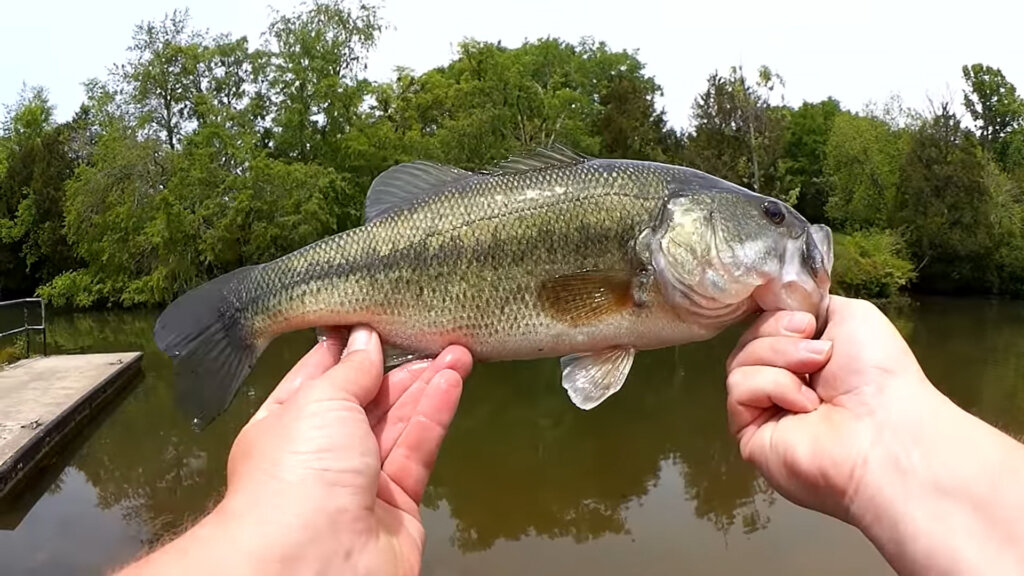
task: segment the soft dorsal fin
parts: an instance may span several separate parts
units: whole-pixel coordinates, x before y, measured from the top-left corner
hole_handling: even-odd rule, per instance
[[[364,223],[370,223],[398,209],[402,208],[451,184],[472,176],[472,173],[455,167],[426,161],[414,161],[396,165],[384,171],[373,181],[366,195]]]
[[[490,175],[496,175],[523,172],[547,167],[572,165],[584,163],[593,159],[559,144],[555,144],[550,147],[538,148],[532,152],[511,156],[506,160],[483,171]]]

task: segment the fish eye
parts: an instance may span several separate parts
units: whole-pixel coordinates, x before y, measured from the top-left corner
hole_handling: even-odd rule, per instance
[[[785,220],[785,211],[779,203],[774,201],[767,201],[761,206],[765,215],[770,221],[776,225],[781,225]]]

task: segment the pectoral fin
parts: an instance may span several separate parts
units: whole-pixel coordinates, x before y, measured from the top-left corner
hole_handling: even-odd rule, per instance
[[[605,316],[627,309],[634,305],[632,278],[629,274],[618,271],[591,270],[557,276],[541,283],[539,294],[540,303],[548,314],[562,322],[575,326],[584,325],[600,319]]]
[[[594,408],[620,389],[630,370],[635,354],[635,349],[622,347],[593,353],[583,353],[564,356],[560,361],[562,372],[562,384],[574,404],[585,411]]]

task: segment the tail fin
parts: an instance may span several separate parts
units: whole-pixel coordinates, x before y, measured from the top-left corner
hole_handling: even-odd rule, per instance
[[[186,293],[170,304],[157,320],[154,330],[154,338],[159,348],[174,360],[176,395],[179,408],[191,419],[194,429],[202,429],[227,408],[241,384],[246,378],[261,352],[257,344],[246,341],[241,322],[241,315],[232,292],[234,286],[251,274],[258,267],[250,266],[237,269],[214,279]]]

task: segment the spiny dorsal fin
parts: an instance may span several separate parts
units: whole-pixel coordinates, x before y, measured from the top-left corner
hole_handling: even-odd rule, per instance
[[[496,175],[522,172],[555,166],[564,166],[584,163],[593,159],[559,144],[555,144],[550,147],[538,148],[532,152],[511,156],[506,160],[482,172],[490,175]]]
[[[559,276],[543,281],[539,293],[540,302],[547,313],[558,320],[570,325],[579,326],[595,321],[607,315],[622,311],[633,306],[632,278],[627,273],[616,271],[589,270]]]
[[[456,182],[472,176],[470,172],[451,166],[425,161],[414,161],[394,166],[384,171],[373,181],[366,195],[364,223],[370,223],[398,209],[408,206],[417,200],[436,192]]]

